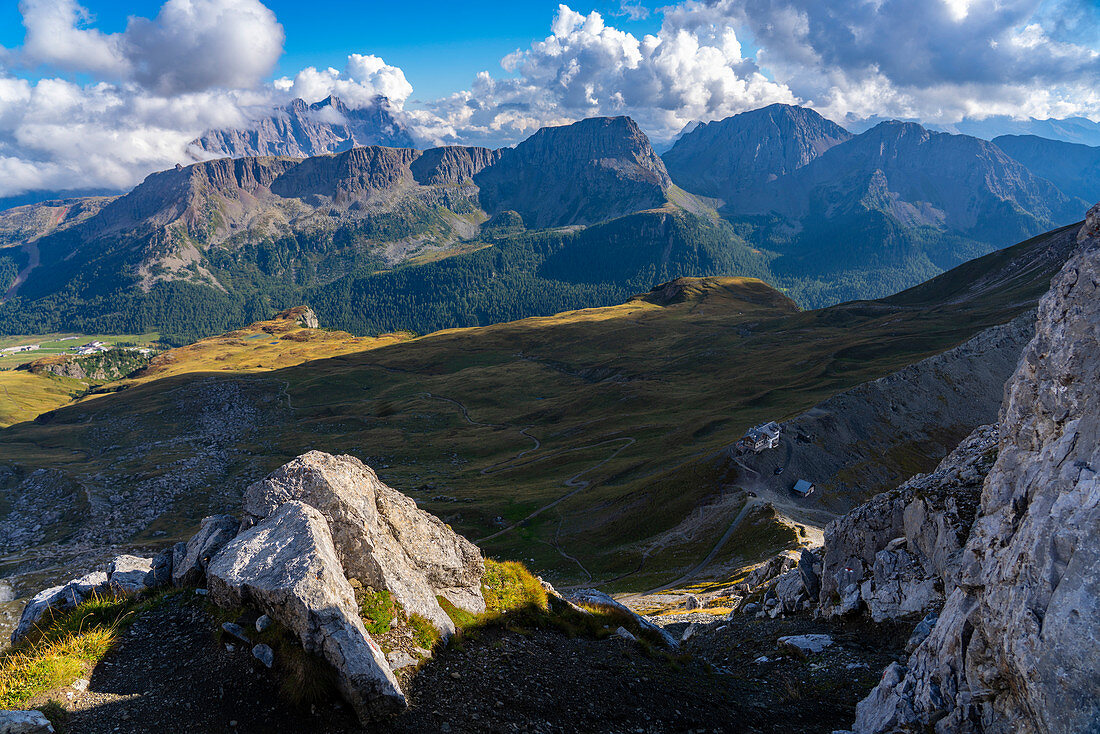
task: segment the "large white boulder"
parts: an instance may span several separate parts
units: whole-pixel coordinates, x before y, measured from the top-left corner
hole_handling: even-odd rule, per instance
[[[312,451],[298,457],[246,490],[244,508],[247,522],[257,522],[277,511],[287,501],[301,501],[319,510],[328,520],[336,550],[347,576],[372,587],[389,591],[408,613],[416,613],[431,621],[445,636],[454,632],[454,625],[435,598],[440,595],[463,610],[478,614],[486,609],[480,587],[485,565],[478,548],[431,514],[419,509],[413,500],[381,483],[374,471],[355,458]]]
[[[321,656],[335,668],[342,693],[364,722],[404,710],[407,704],[383,652],[370,637],[360,619],[352,587],[345,576],[326,519],[316,508],[292,499],[281,504],[269,517],[239,535],[217,554],[207,568],[207,584],[214,602],[227,607],[249,606],[257,608],[295,633],[307,651]]]

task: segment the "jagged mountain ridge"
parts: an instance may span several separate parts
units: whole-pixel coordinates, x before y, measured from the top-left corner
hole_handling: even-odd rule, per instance
[[[304,159],[268,156],[212,160],[153,174],[128,194],[107,205],[99,214],[69,229],[64,236],[40,243],[44,265],[64,259],[71,264],[60,273],[41,269],[19,291],[24,298],[40,298],[65,286],[64,277],[79,267],[115,259],[117,269],[137,274],[144,291],[161,281],[186,281],[223,290],[230,288],[213,274],[206,253],[213,246],[234,250],[257,240],[276,240],[293,231],[347,231],[352,239],[364,237],[375,244],[391,243],[384,258],[393,264],[424,245],[436,249],[474,236],[486,215],[516,208],[536,224],[587,224],[666,203],[663,191],[670,183],[662,165],[634,123],[621,118],[548,130],[513,151],[492,151],[482,148],[443,147],[420,152],[413,149],[372,146]],[[542,179],[530,175],[550,155],[555,156]],[[527,185],[518,192],[506,184],[521,177]],[[568,171],[568,188],[554,172]]]
[[[766,264],[690,195],[676,189],[641,131],[627,118],[600,118],[544,131],[514,150],[453,147],[419,150],[370,146],[308,159],[268,156],[212,160],[157,173],[94,217],[59,228],[33,242],[35,259],[26,269],[18,256],[0,262],[0,275],[25,272],[0,314],[9,334],[77,327],[89,332],[160,332],[179,345],[309,300],[333,323],[360,333],[470,326],[614,302],[681,273],[766,275]],[[604,242],[629,245],[627,255],[594,283],[584,265],[605,250]]]
[[[112,269],[121,287],[132,277],[145,292],[158,282],[177,281],[196,283],[224,291],[231,287],[212,273],[209,248],[238,251],[252,243],[279,240],[295,233],[355,231],[378,217],[404,217],[405,226],[391,236],[381,232],[375,242],[396,241],[409,250],[426,243],[439,247],[472,235],[484,215],[477,215],[477,192],[468,175],[495,157],[485,149],[458,149],[440,152],[414,167],[423,154],[411,149],[368,147],[333,155],[303,159],[271,157],[211,160],[154,174],[129,194],[112,201],[97,214],[54,236],[40,239],[37,245],[44,267],[32,272],[18,294],[25,298],[39,298],[66,287],[66,279],[88,268]],[[60,270],[48,266],[63,261],[68,265]]]
[[[370,105],[352,109],[334,94],[318,102],[308,103],[298,98],[269,116],[253,121],[245,127],[209,131],[188,146],[193,156],[200,159],[221,156],[235,158],[261,156],[309,157],[346,151],[354,147],[377,146],[408,148],[416,147],[413,137],[390,101],[382,96],[376,96]]]

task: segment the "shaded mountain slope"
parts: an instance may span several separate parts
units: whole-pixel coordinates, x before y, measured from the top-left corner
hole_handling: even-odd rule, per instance
[[[831,148],[810,163],[743,197],[738,209],[724,212],[746,239],[779,254],[771,266],[780,283],[786,278],[803,282],[804,300],[815,303],[815,297],[846,297],[865,291],[883,295],[904,289],[977,256],[1077,219],[1086,204],[1065,194],[985,140],[932,132],[913,123],[889,122]]]
[[[994,138],[992,142],[1036,174],[1052,182],[1067,195],[1090,201],[1100,200],[1100,148],[1044,138],[1033,135],[1007,135]]]
[[[667,200],[665,191],[672,185],[663,163],[653,150],[647,137],[629,117],[587,119],[567,126],[544,128],[513,148],[502,150],[499,163],[475,175],[483,206],[491,215],[510,209],[518,212],[528,227],[537,228],[601,222],[633,212],[662,206]]]

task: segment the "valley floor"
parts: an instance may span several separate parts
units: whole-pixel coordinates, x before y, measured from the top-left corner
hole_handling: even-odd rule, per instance
[[[655,652],[613,636],[604,640],[570,638],[557,631],[486,629],[477,636],[440,649],[405,686],[411,705],[406,713],[377,727],[377,732],[806,732],[829,732],[851,724],[855,704],[877,681],[879,671],[899,654],[909,629],[831,624],[800,618],[770,620],[739,615],[732,620],[698,614],[664,618],[670,631],[681,637],[691,620],[701,624],[676,656]],[[325,697],[312,704],[290,704],[276,675],[258,664],[245,647],[230,649],[213,634],[218,627],[203,598],[187,592],[169,596],[163,604],[142,613],[121,638],[121,644],[88,674],[89,685],[84,692],[68,686],[42,696],[35,706],[56,698],[69,712],[62,729],[69,734],[108,732],[361,732],[352,711],[335,699]],[[808,656],[780,653],[775,642],[779,635],[829,633],[837,643],[822,653]]]

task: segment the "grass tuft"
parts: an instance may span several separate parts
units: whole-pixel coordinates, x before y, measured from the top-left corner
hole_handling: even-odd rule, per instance
[[[543,611],[548,611],[548,594],[536,577],[521,563],[513,561],[500,562],[488,559],[485,562],[485,573],[482,584],[482,589],[488,613],[501,614],[532,606]]]
[[[427,650],[432,650],[436,644],[440,641],[441,637],[440,633],[429,620],[418,614],[414,613],[409,615],[408,620],[408,624],[418,645]]]
[[[160,603],[168,594],[159,594],[144,600],[97,595],[66,614],[47,615],[24,641],[0,656],[0,709],[18,709],[39,694],[70,683],[100,661],[117,642],[119,633],[132,622],[136,614]]]
[[[368,632],[374,635],[381,635],[388,631],[393,620],[399,617],[401,612],[400,606],[393,598],[391,593],[387,590],[375,590],[369,587],[363,587],[357,590],[356,597],[360,605],[360,615]]]

